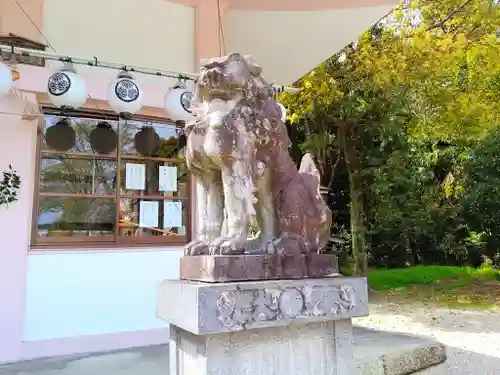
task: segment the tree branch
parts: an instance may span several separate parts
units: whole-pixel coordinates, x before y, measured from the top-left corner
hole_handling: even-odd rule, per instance
[[[445,23],[449,21],[454,16],[464,8],[470,3],[473,1],[471,0],[466,0],[463,4],[459,5],[455,10],[451,11],[442,19],[438,22],[434,23],[427,27],[426,31],[429,31],[436,28],[441,28],[444,30]]]
[[[336,171],[341,159],[341,154],[342,150],[340,146],[338,146],[337,149],[337,155],[336,160],[331,169],[331,171],[330,178],[328,184],[328,186],[330,189],[335,179],[335,177]],[[339,130],[337,127],[337,139],[339,139],[338,134],[339,134]]]

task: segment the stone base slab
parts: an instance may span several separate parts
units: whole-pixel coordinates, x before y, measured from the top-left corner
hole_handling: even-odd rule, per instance
[[[353,331],[354,343],[354,356],[356,367],[356,374],[363,375],[406,375],[410,374],[421,375],[448,375],[448,367],[445,362],[447,358],[445,346],[438,342],[419,336],[354,327]]]
[[[433,340],[412,335],[361,328],[353,326],[354,346],[354,358],[355,368],[352,375],[449,375],[446,359],[446,350],[442,344]],[[98,375],[176,375],[176,372],[169,372],[169,345],[132,348],[116,351],[74,355],[40,359],[7,364],[0,364],[0,375],[79,375],[83,374]],[[487,365],[479,366],[481,355],[470,352],[470,360],[477,362],[476,374],[481,375],[493,374],[495,370],[488,371]],[[334,328],[337,335],[341,334],[341,325],[336,324]],[[197,345],[205,345],[202,339]],[[200,375],[197,371],[193,375]]]
[[[156,316],[179,328],[197,335],[202,335],[288,325],[347,319],[368,315],[368,296],[366,279],[355,277],[333,277],[329,278],[292,280],[276,280],[221,283],[208,283],[180,280],[166,280],[159,285],[157,301]]]
[[[186,280],[210,282],[250,281],[257,280],[314,278],[338,275],[338,264],[337,257],[332,254],[315,254],[285,255],[281,256],[268,254],[248,255],[211,255],[185,256],[180,259],[180,278]]]

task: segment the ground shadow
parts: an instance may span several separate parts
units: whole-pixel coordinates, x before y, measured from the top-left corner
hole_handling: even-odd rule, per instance
[[[168,345],[132,349],[108,353],[29,361],[6,366],[0,366],[0,375],[125,375],[169,375]],[[472,350],[466,350],[453,346],[447,346],[448,359],[446,363],[449,369],[447,374],[454,375],[500,375],[500,358],[479,353]]]

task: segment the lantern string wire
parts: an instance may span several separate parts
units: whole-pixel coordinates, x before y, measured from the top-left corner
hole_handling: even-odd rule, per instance
[[[22,12],[25,15],[32,25],[42,37],[46,42],[49,47],[56,53],[56,51],[55,49],[50,42],[43,33],[23,6],[18,0],[15,0],[15,2]]]
[[[47,45],[55,52],[53,53],[57,53],[55,49],[48,39],[36,24],[32,18],[22,5],[20,3],[18,0],[15,0],[16,3],[25,16],[27,17],[30,22],[35,28],[43,39],[47,42]],[[93,100],[92,96],[88,93],[87,95],[89,99]],[[96,103],[97,108],[100,109],[99,105]],[[14,52],[12,47],[10,51]]]
[[[218,15],[219,29],[219,53],[221,56],[226,54],[225,35],[224,31],[224,27],[222,17],[222,12],[221,7],[220,0],[217,0]]]
[[[70,62],[76,65],[82,65],[112,69],[121,71],[125,70],[148,75],[160,76],[185,81],[195,81],[199,74],[155,69],[137,66],[102,61],[95,57],[91,59],[86,58],[60,55],[28,49],[29,48],[14,47],[0,43],[0,52],[12,52],[16,55],[21,56],[35,57],[42,58],[47,60],[63,62]],[[300,88],[271,84],[272,89],[277,92],[287,92],[292,93],[299,92]]]
[[[3,115],[22,116],[31,116],[42,117],[45,115],[42,113],[32,113],[34,114],[28,113],[18,112],[4,111],[0,111],[0,114]]]
[[[86,58],[58,55],[54,47],[22,5],[19,0],[15,0],[15,2],[22,12],[27,18],[54,53],[43,52],[27,48],[16,47],[11,45],[4,45],[0,44],[0,52],[11,52],[13,55],[42,58],[47,60],[63,62],[70,62],[77,65],[82,65],[120,70],[125,70],[150,75],[160,76],[177,79],[183,81],[195,81],[199,75],[195,73],[178,72],[167,70],[152,69],[138,66],[133,66],[126,64],[107,62],[101,61],[95,56],[91,59]],[[301,91],[296,87],[279,86],[271,83],[272,88],[276,93],[287,92],[296,92]],[[221,41],[225,52],[225,41],[220,4],[218,6],[220,34]]]

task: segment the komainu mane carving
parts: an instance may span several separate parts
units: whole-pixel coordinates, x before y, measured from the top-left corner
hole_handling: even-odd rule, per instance
[[[311,155],[305,155],[298,170],[288,152],[290,144],[285,125],[281,119],[281,111],[274,98],[273,90],[260,75],[261,69],[252,58],[233,53],[225,57],[210,59],[202,62],[201,73],[197,82],[195,104],[195,116],[186,126],[185,132],[187,137],[186,158],[188,168],[196,176],[199,186],[197,193],[197,213],[200,217],[199,238],[186,246],[186,255],[261,253],[296,254],[318,252],[325,246],[330,237],[331,212],[319,193],[320,176]],[[250,221],[254,214],[261,230],[256,238],[248,239]]]

